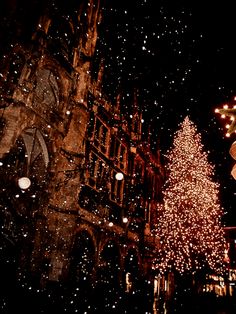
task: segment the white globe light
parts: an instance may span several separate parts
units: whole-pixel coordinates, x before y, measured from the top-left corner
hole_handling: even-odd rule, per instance
[[[18,184],[21,189],[27,189],[29,188],[31,184],[31,180],[27,177],[22,177],[18,180]]]
[[[128,218],[126,217],[123,218],[123,223],[127,223],[128,222]]]
[[[120,172],[116,174],[115,177],[117,180],[123,180],[124,176],[122,172],[121,174]]]

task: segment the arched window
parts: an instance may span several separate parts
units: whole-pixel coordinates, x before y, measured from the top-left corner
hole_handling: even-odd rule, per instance
[[[64,59],[70,62],[72,62],[73,54],[74,34],[73,27],[70,20],[68,16],[64,16],[66,17],[58,17],[53,20],[48,30],[48,47],[51,53],[58,59],[59,58],[61,62]]]
[[[44,114],[49,111],[53,112],[54,110],[58,110],[59,106],[59,92],[58,79],[51,70],[50,70],[46,68],[41,68],[43,69],[39,69],[36,73],[35,88],[33,101],[33,105],[34,109],[35,109],[41,113]]]

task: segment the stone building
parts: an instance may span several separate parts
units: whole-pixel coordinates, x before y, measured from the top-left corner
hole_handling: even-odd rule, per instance
[[[90,74],[97,41],[97,26],[101,21],[100,0],[78,1],[77,7],[59,9],[49,5],[38,12],[39,17],[29,42],[17,39],[3,56],[0,73],[0,112],[1,120],[0,131],[1,215],[3,262],[2,269],[8,279],[7,266],[12,261],[9,272],[16,268],[17,281],[23,285],[45,289],[50,286],[60,285],[74,287],[83,287],[84,294],[99,285],[105,291],[115,291],[120,288],[124,291],[131,291],[137,289],[140,279],[151,279],[151,262],[157,243],[151,234],[152,224],[155,223],[156,205],[160,199],[160,191],[164,178],[163,167],[158,149],[154,153],[148,138],[144,139],[143,121],[138,92],[134,91],[129,114],[122,110],[125,100],[119,93],[114,101],[108,99],[102,90],[103,70],[102,62],[96,78]]]

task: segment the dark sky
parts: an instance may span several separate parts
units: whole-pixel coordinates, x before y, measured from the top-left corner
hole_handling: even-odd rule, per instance
[[[211,7],[207,1],[135,0],[104,0],[103,17],[99,29],[99,36],[96,58],[105,57],[104,89],[112,98],[120,89],[124,92],[125,104],[129,105],[128,100],[134,88],[138,89],[140,106],[144,113],[145,123],[151,123],[153,134],[157,134],[160,139],[161,150],[164,155],[172,143],[174,133],[187,114],[193,120],[202,136],[204,146],[209,155],[209,159],[215,166],[215,179],[220,185],[220,200],[227,213],[224,221],[229,225],[236,225],[236,183],[229,173],[234,163],[228,152],[236,136],[226,138],[224,126],[221,119],[214,113],[214,109],[226,102],[231,101],[236,93],[236,56],[234,46],[236,34],[235,11],[233,7],[233,1],[215,1]],[[30,32],[32,23],[42,4],[55,2],[55,7],[60,5],[61,1],[17,0],[2,0],[0,4],[0,32],[15,21],[26,24],[25,31]],[[75,0],[66,0],[67,6]],[[15,32],[8,32],[8,36],[13,36]],[[16,6],[18,10],[11,10]]]
[[[198,130],[201,134],[205,149],[209,154],[209,161],[215,165],[215,179],[220,185],[220,201],[226,213],[224,220],[227,225],[236,225],[236,183],[230,174],[234,161],[230,156],[228,151],[236,136],[226,138],[223,121],[214,113],[215,107],[222,107],[223,103],[231,102],[236,94],[236,62],[234,44],[236,37],[235,12],[233,8],[233,4],[226,1],[217,3],[210,7],[201,1],[173,1],[155,1],[149,0],[127,1],[122,0],[117,3],[111,1],[104,11],[104,28],[101,32],[100,45],[105,50],[107,70],[111,76],[105,81],[107,89],[114,91],[119,84],[129,95],[131,87],[138,87],[140,96],[140,105],[144,112],[146,120],[152,123],[153,132],[158,134],[163,155],[172,143],[174,133],[187,114],[197,125]]]

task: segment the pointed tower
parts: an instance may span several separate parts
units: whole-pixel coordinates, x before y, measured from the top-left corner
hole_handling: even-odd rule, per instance
[[[133,99],[133,105],[132,114],[130,115],[131,121],[131,138],[133,142],[137,144],[141,139],[142,129],[142,113],[140,109],[139,110],[138,99],[138,93],[136,89],[134,90]]]
[[[86,86],[91,84],[91,77],[90,73],[91,67],[91,61],[94,54],[97,38],[97,25],[101,22],[100,0],[88,0],[87,5],[83,3],[79,9],[78,22],[77,29],[78,27],[78,32],[81,32],[77,45],[74,50],[73,66],[77,73],[75,80],[76,89],[75,96],[75,102],[82,102],[86,101]]]

